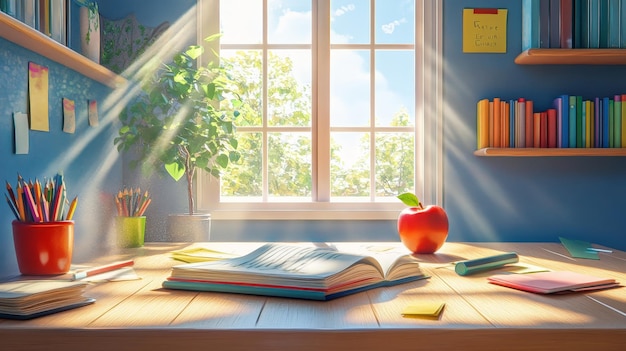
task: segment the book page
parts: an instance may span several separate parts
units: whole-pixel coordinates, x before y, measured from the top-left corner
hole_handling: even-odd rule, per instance
[[[326,280],[358,264],[358,275],[375,276],[382,280],[382,270],[375,260],[360,255],[335,251],[331,249],[297,245],[271,243],[267,244],[248,254],[240,257],[229,259],[180,265],[173,267],[172,276],[176,278],[206,280],[220,282],[239,282],[296,286],[318,287],[322,288],[326,286]]]

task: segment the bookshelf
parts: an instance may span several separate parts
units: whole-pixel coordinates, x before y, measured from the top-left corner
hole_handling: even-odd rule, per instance
[[[474,151],[474,155],[478,156],[495,157],[541,157],[554,156],[558,157],[563,156],[626,156],[626,148],[484,148]]]
[[[553,64],[576,65],[626,65],[626,49],[586,49],[582,48],[570,49],[564,49],[556,48],[548,49],[532,48],[524,51],[515,58],[515,63],[522,65],[542,65]]]
[[[44,34],[0,11],[0,37],[5,39],[61,64],[83,75],[106,85],[112,88],[117,88],[127,83],[126,79],[80,54],[48,37]]]

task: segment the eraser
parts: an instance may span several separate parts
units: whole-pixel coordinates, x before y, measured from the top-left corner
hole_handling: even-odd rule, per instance
[[[500,254],[492,256],[476,259],[461,261],[457,262],[455,266],[455,272],[460,275],[463,276],[472,274],[501,267],[507,264],[519,262],[519,256],[514,252],[507,252],[509,253]]]

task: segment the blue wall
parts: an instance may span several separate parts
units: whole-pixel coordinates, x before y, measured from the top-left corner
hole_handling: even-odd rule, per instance
[[[521,50],[521,1],[449,1],[444,1],[444,99],[445,103],[444,180],[444,204],[451,221],[450,240],[483,241],[499,240],[514,241],[558,241],[558,236],[583,239],[626,250],[626,219],[623,203],[626,193],[626,159],[622,157],[596,157],[490,158],[472,156],[476,144],[475,131],[475,107],[478,99],[500,97],[508,100],[523,97],[533,100],[537,109],[544,110],[550,107],[552,100],[560,94],[581,95],[585,98],[603,97],[626,92],[626,66],[552,65],[515,65],[514,59]],[[507,54],[462,54],[462,12],[464,7],[489,7],[508,8]]]
[[[18,173],[28,180],[50,178],[60,171],[65,175],[68,197],[80,196],[75,216],[75,258],[88,257],[104,247],[108,239],[108,224],[113,201],[111,195],[121,183],[121,164],[112,143],[116,130],[112,125],[109,110],[111,89],[59,64],[5,40],[0,37],[0,163],[0,180],[9,182],[15,189]],[[14,153],[14,143],[13,112],[27,112],[28,96],[28,64],[31,61],[49,68],[49,132],[29,131],[29,154],[19,155]],[[8,206],[4,203],[0,212],[0,277],[18,272],[13,246],[11,223],[14,218]],[[76,108],[76,129],[74,134],[64,133],[61,102],[63,97],[74,100]],[[87,100],[94,100],[98,102],[100,122],[97,127],[90,127],[87,118]]]

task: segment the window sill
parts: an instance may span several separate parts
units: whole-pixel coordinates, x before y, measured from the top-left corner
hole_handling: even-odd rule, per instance
[[[340,206],[336,209],[326,209],[320,207],[328,207],[327,204],[309,204],[310,206],[302,206],[302,204],[294,204],[286,206],[277,207],[273,206],[261,206],[266,204],[259,204],[250,203],[236,205],[209,211],[212,219],[217,220],[397,220],[400,211],[406,206],[402,203],[396,204],[378,204],[379,206],[373,206],[370,204],[359,204],[362,206]]]

